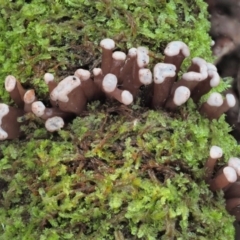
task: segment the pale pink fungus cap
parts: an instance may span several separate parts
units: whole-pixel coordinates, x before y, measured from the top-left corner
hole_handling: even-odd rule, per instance
[[[60,100],[58,101],[64,102],[68,102],[69,100],[68,96],[66,96],[70,93],[81,84],[81,82],[79,78],[75,76],[68,76],[59,83],[53,90],[50,95],[51,99],[55,101]]]
[[[17,81],[15,77],[11,75],[8,75],[5,79],[5,88],[7,92],[9,92],[13,91],[16,85]]]
[[[164,82],[164,80],[168,77],[174,77],[176,74],[176,66],[172,64],[166,63],[157,63],[154,67],[154,81],[156,84],[160,84]]]
[[[212,146],[210,150],[210,157],[213,159],[217,159],[222,157],[223,153],[222,149],[220,147],[216,146]]]
[[[45,128],[50,132],[52,132],[60,130],[62,127],[63,129],[64,123],[64,122],[62,118],[57,116],[50,118],[46,120],[45,124]]]
[[[207,101],[207,102],[210,106],[214,106],[218,107],[222,105],[223,103],[223,99],[221,94],[219,93],[215,93],[217,92],[213,93],[209,96],[209,97]]]
[[[179,106],[183,104],[189,99],[190,95],[190,91],[187,87],[183,86],[178,87],[175,91],[173,101],[177,106]]]
[[[50,83],[48,82],[54,81],[54,75],[50,73],[45,73],[43,78],[44,78],[45,83],[48,84]]]
[[[179,54],[181,51],[182,53],[185,57],[187,57],[191,54],[190,53],[188,46],[184,43],[180,41],[173,41],[169,43],[166,47],[164,51],[164,54],[168,56],[175,56]]]

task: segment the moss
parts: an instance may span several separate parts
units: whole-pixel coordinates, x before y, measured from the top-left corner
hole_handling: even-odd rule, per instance
[[[232,218],[225,212],[222,193],[212,194],[203,180],[204,172],[203,167],[208,155],[210,146],[217,145],[224,149],[224,157],[218,165],[223,165],[230,156],[239,154],[240,148],[229,134],[230,128],[226,123],[223,116],[217,121],[209,121],[199,115],[194,104],[190,102],[176,113],[149,110],[135,105],[129,108],[113,104],[104,104],[95,102],[90,105],[85,116],[78,117],[63,130],[55,134],[47,133],[37,121],[25,127],[28,136],[24,139],[2,142],[0,146],[0,185],[2,193],[0,197],[0,239],[54,239],[183,239],[229,239],[233,234]],[[14,74],[28,87],[34,87],[39,97],[44,99],[46,90],[41,76],[47,71],[54,72],[58,79],[73,73],[75,69],[82,67],[90,69],[99,64],[99,53],[98,42],[105,37],[115,38],[119,48],[126,49],[132,46],[144,45],[156,53],[152,53],[154,61],[161,61],[163,48],[170,40],[183,40],[190,46],[192,57],[199,56],[211,61],[210,39],[207,33],[209,26],[207,19],[206,4],[201,0],[193,1],[153,0],[143,1],[121,0],[105,1],[77,0],[56,1],[50,0],[47,4],[42,0],[24,1],[19,0],[1,3],[0,34],[0,62],[2,66],[0,73],[1,84],[7,74]],[[8,98],[4,90],[0,89],[1,99],[6,102]]]
[[[213,144],[221,146],[225,154],[222,163],[227,160],[229,156],[240,152],[240,147],[235,144],[235,140],[229,136],[223,136],[222,132],[226,133],[229,129],[223,118],[212,122],[200,116],[190,106],[183,108],[181,112],[170,116],[164,112],[142,109],[136,110],[124,109],[114,106],[111,111],[105,106],[97,110],[92,107],[88,116],[75,119],[71,125],[57,136],[49,134],[43,138],[27,141],[18,141],[4,142],[1,146],[2,153],[0,178],[4,183],[1,200],[0,217],[2,226],[0,232],[3,239],[119,239],[113,236],[121,233],[127,239],[168,239],[172,238],[181,239],[225,239],[233,234],[232,219],[224,209],[224,201],[221,194],[215,195],[209,191],[207,186],[203,180],[204,175],[203,166],[208,156],[209,147]],[[115,113],[121,110],[121,115]]]

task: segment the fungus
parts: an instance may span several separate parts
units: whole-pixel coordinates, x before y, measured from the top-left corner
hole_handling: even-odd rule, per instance
[[[129,91],[133,96],[134,100],[137,96],[139,91],[139,88],[143,85],[148,85],[152,83],[152,73],[149,69],[145,68],[148,65],[149,61],[148,50],[144,47],[138,47],[135,56],[135,51],[133,50],[132,54],[132,58],[135,59],[132,70],[130,69],[129,68],[130,72],[129,75],[124,79],[123,80],[122,88]]]
[[[44,78],[45,83],[48,85],[48,89],[50,96],[54,88],[56,88],[58,84],[55,80],[54,82],[54,75],[50,73],[45,73]],[[56,101],[53,101],[50,97],[50,102],[52,106],[57,106],[57,105]]]
[[[227,166],[226,168],[225,166],[221,172],[216,174],[218,176],[216,176],[209,182],[210,186],[210,189],[213,191],[215,191],[223,189],[229,186],[233,183],[237,181],[237,174],[234,168]]]
[[[240,198],[240,181],[238,181],[234,182],[224,193],[224,197],[227,199],[238,198]]]
[[[228,166],[232,167],[233,168],[234,168],[238,176],[240,176],[240,159],[235,157],[231,157],[228,162]]]
[[[9,92],[11,99],[15,102],[17,106],[21,108],[25,106],[24,105],[23,97],[26,91],[22,86],[20,82],[13,76],[12,75],[8,75],[5,79],[5,88],[7,92]]]
[[[50,96],[53,101],[57,101],[59,107],[62,111],[66,112],[70,112],[75,114],[78,115],[84,110],[86,106],[87,100],[83,91],[80,86],[81,82],[79,78],[75,76],[68,76],[59,83],[58,83],[57,87],[54,88]]]
[[[61,111],[59,108],[46,108],[44,104],[40,101],[36,101],[31,105],[31,109],[34,114],[38,117],[39,117],[44,120],[46,120],[53,117],[57,116],[62,118],[63,119],[69,118],[71,115],[71,113]]]
[[[168,63],[173,64],[176,66],[176,73],[178,73],[181,65],[184,59],[190,55],[190,51],[187,45],[184,43],[180,41],[171,41],[166,47],[164,51],[165,58],[164,59],[164,63]]]
[[[102,87],[105,92],[106,93],[113,98],[114,98],[120,102],[126,105],[127,105],[131,104],[133,100],[133,96],[132,95],[129,91],[125,90],[121,90],[117,88],[117,77],[114,75],[110,73],[104,77],[102,84]]]
[[[232,199],[227,199],[226,202],[226,209],[229,213],[230,214],[235,216],[237,221],[240,221],[240,198],[230,198]]]
[[[95,100],[97,100],[98,99],[100,94],[100,90],[97,85],[90,77],[91,74],[90,71],[82,69],[79,69],[75,71],[74,75],[78,77],[80,79],[81,83],[81,87],[88,101]]]
[[[133,77],[133,70],[134,64],[136,60],[137,54],[137,49],[135,48],[130,48],[128,52],[128,54],[125,63],[120,71],[119,76],[119,84],[125,83],[124,84],[123,88],[127,87],[124,85],[128,85],[131,84]]]
[[[207,100],[207,102],[203,103],[200,108],[199,110],[200,114],[201,114],[205,116],[211,120],[214,119],[218,118],[219,114],[218,116],[217,111],[218,111],[220,106],[223,104],[223,99],[220,93],[215,93],[217,92],[213,93],[212,93]]]
[[[220,147],[216,146],[212,146],[210,150],[209,157],[206,163],[205,164],[205,169],[206,173],[205,177],[205,181],[208,183],[212,176],[214,168],[218,159],[222,157],[223,153],[222,149]]]
[[[9,106],[3,103],[0,103],[0,140],[10,139],[14,139],[20,137],[21,133],[20,128],[21,124],[17,121],[18,117],[20,117],[24,115],[24,113],[23,109],[19,109],[12,107]]]
[[[183,104],[189,99],[190,95],[190,91],[187,87],[183,86],[179,86],[171,96],[167,99],[165,107],[170,110],[175,110],[175,109]]]
[[[207,64],[208,68],[207,72],[208,74],[206,78],[202,81],[198,83],[196,87],[192,92],[191,97],[195,103],[197,103],[203,95],[207,93],[214,87],[218,86],[220,82],[220,78],[218,73],[217,73],[216,69],[212,67],[214,65]]]
[[[155,108],[163,106],[170,92],[175,79],[176,73],[176,66],[172,64],[163,63],[159,63],[154,66],[154,71],[153,69],[154,75],[153,79],[154,81],[154,86],[153,88],[154,90],[152,102],[152,106]]]
[[[45,128],[50,132],[59,131],[62,127],[63,129],[64,123],[64,122],[62,118],[58,116],[53,117],[49,118],[48,118],[45,123]]]
[[[24,95],[23,98],[24,103],[25,103],[24,107],[24,111],[27,113],[31,112],[32,111],[31,107],[33,103],[37,100],[35,93],[35,92],[32,88],[31,90],[27,90]]]
[[[230,93],[227,93],[225,99],[224,99],[222,104],[217,110],[215,114],[215,118],[218,119],[223,113],[227,112],[230,108],[234,107],[236,103],[236,99],[234,95]]]
[[[112,62],[111,67],[109,71],[109,73],[111,73],[117,76],[118,77],[119,77],[121,68],[122,68],[126,59],[126,54],[123,52],[119,51],[115,51],[114,53],[113,51],[112,58]]]
[[[100,42],[100,45],[102,49],[102,56],[101,67],[103,75],[107,75],[105,74],[109,73],[112,63],[112,52],[115,46],[115,42],[111,39],[108,38],[104,39]]]

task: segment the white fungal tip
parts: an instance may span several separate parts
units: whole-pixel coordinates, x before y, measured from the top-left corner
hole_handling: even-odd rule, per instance
[[[25,92],[25,93],[23,98],[24,102],[28,104],[33,103],[36,98],[35,93],[36,92],[32,89],[28,90]]]
[[[223,153],[222,149],[220,147],[216,146],[212,146],[210,150],[210,157],[213,159],[217,159],[222,157]]]
[[[142,68],[144,69],[140,69],[139,72],[139,78],[140,82],[144,85],[148,85],[152,83],[152,72],[148,69]]]
[[[180,54],[180,52],[185,56],[183,57],[188,57],[190,55],[190,51],[187,45],[184,43],[180,41],[173,41],[169,43],[166,47],[164,51],[164,54],[167,56],[175,56]]]
[[[37,101],[35,102],[31,105],[31,109],[32,111],[37,117],[41,117],[43,115],[46,108],[42,102],[41,101]]]
[[[68,102],[69,98],[68,99],[68,94],[70,93],[81,84],[81,82],[79,78],[75,76],[68,76],[59,83],[53,90],[50,95],[50,96],[53,101],[57,101],[58,100],[62,102]]]
[[[133,96],[129,91],[125,90],[121,92],[123,93],[121,95],[122,101],[122,103],[126,105],[128,105],[132,103],[133,101]]]
[[[9,134],[0,127],[0,140],[4,140],[7,139],[8,135]]]
[[[208,76],[211,77],[210,84],[211,87],[215,87],[219,85],[220,81],[220,77],[218,73],[217,72],[217,71],[210,69],[212,70],[208,70]]]
[[[137,48],[130,48],[128,51],[128,55],[131,57],[133,57],[137,56]]]
[[[5,88],[7,92],[12,92],[14,89],[16,85],[17,81],[15,77],[11,75],[8,75],[5,79]]]
[[[8,105],[3,103],[0,103],[0,126],[2,122],[2,118],[8,114],[10,110]]]
[[[177,106],[179,106],[183,104],[189,99],[190,95],[190,91],[187,87],[183,86],[178,87],[175,91],[173,101]]]
[[[174,77],[176,74],[176,66],[172,64],[166,63],[157,63],[154,67],[154,81],[156,84],[160,84],[164,82],[164,80],[168,77]]]
[[[226,94],[226,100],[229,107],[234,107],[236,103],[236,99],[234,95],[229,93],[230,94]]]
[[[224,168],[223,171],[224,174],[228,182],[231,183],[236,182],[237,178],[237,174],[234,168],[233,168],[229,166],[228,166]]]
[[[91,75],[90,71],[83,69],[77,69],[74,74],[76,76],[82,81],[86,81],[90,79],[90,75]]]
[[[106,75],[103,80],[102,85],[103,88],[105,92],[109,92],[109,93],[114,91],[116,89],[117,85],[117,77],[113,74],[110,73]]]
[[[100,68],[94,68],[93,70],[93,74],[94,76],[98,76],[102,74],[102,69]]]
[[[114,60],[121,61],[125,61],[126,59],[126,54],[123,52],[119,51],[115,51],[114,53],[113,51],[112,57]]]
[[[207,61],[207,68],[208,70],[212,70],[217,71],[217,69],[215,65],[211,63],[208,63]]]
[[[203,80],[207,77],[207,70],[205,73],[201,73],[192,71],[188,72],[187,72],[182,75],[182,79],[183,79],[187,81],[195,81],[199,82]]]
[[[64,123],[64,122],[62,118],[57,116],[50,118],[46,120],[45,124],[45,128],[50,132],[52,132],[60,130],[62,127],[63,129]]]
[[[101,39],[100,46],[105,49],[110,50],[114,49],[115,45],[115,44],[114,40],[110,39],[111,38],[107,38],[102,40]]]
[[[54,75],[50,73],[45,73],[44,76],[44,80],[46,84],[49,84],[49,82],[54,81]]]
[[[149,62],[148,49],[144,47],[138,47],[137,50],[137,63],[139,68],[141,68],[146,67]]]
[[[228,162],[228,166],[232,167],[233,168],[234,168],[237,173],[238,176],[240,176],[240,159],[235,157],[231,157]]]
[[[210,106],[213,106],[218,107],[222,105],[223,103],[223,98],[221,94],[219,93],[214,92],[214,93],[211,94],[208,99],[207,102]]]

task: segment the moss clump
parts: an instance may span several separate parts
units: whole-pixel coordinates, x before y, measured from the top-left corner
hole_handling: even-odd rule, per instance
[[[77,118],[64,130],[56,134],[47,133],[36,121],[25,127],[27,138],[19,140],[2,142],[0,146],[0,186],[2,194],[0,198],[0,239],[42,239],[117,239],[229,239],[233,234],[232,218],[225,212],[222,194],[212,194],[203,180],[204,173],[203,168],[211,146],[217,145],[223,148],[225,154],[221,165],[232,155],[236,156],[240,150],[235,141],[228,133],[230,129],[222,116],[219,121],[210,121],[200,116],[191,102],[177,113],[173,114],[141,108],[135,105],[130,108],[114,105],[101,105],[96,102],[91,105],[85,115]],[[202,1],[157,1],[151,0],[142,2],[117,0],[111,1],[48,1],[47,4],[42,0],[19,1],[1,3],[0,34],[0,45],[1,81],[9,74],[14,74],[28,87],[34,87],[39,97],[44,99],[46,87],[41,79],[46,71],[54,72],[59,79],[74,72],[78,67],[90,68],[99,64],[97,45],[103,37],[113,37],[121,49],[142,44],[159,53],[170,40],[182,40],[189,45],[193,56],[200,56],[211,60],[210,39],[207,33],[209,25],[206,19],[206,4]],[[7,95],[0,89],[1,99],[7,101]],[[162,59],[161,54],[152,54],[157,61]]]
[[[188,106],[182,109],[181,113],[170,116],[164,112],[141,109],[136,110],[114,106],[97,107],[92,105],[87,116],[75,119],[71,125],[57,136],[38,131],[34,133],[36,139],[29,141],[27,140],[8,142],[1,145],[2,155],[0,165],[1,170],[0,175],[2,190],[0,217],[2,228],[0,229],[1,239],[139,239],[225,239],[233,234],[232,219],[224,209],[224,201],[221,194],[213,195],[205,183],[203,166],[207,158],[210,146],[214,144],[222,147],[225,153],[224,162],[230,155],[240,153],[240,148],[235,144],[235,140],[229,136],[223,136],[229,129],[223,118],[212,122],[202,117]]]

